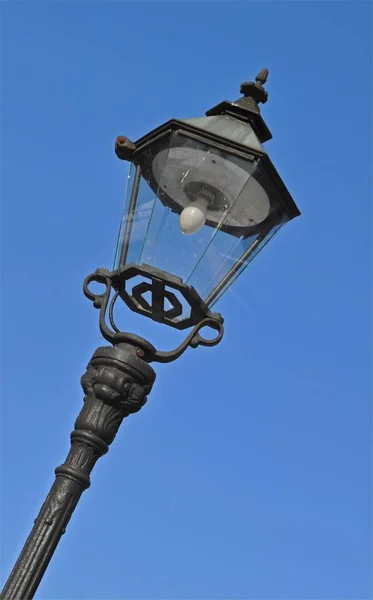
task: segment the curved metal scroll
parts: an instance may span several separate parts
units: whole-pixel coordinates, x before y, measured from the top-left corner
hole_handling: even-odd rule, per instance
[[[195,348],[199,346],[214,346],[218,344],[222,338],[224,332],[223,319],[219,313],[212,313],[208,311],[194,327],[182,343],[176,349],[169,351],[159,351],[151,344],[141,337],[130,333],[120,331],[115,323],[114,316],[114,307],[117,300],[120,296],[120,292],[113,283],[113,279],[118,277],[117,272],[111,272],[106,269],[100,268],[86,278],[83,285],[83,292],[86,297],[93,302],[94,307],[100,310],[99,319],[99,326],[102,336],[108,341],[114,345],[122,343],[130,343],[139,347],[143,357],[148,362],[154,362],[167,363],[177,359],[183,354],[188,347]],[[216,331],[217,335],[211,339],[203,337],[200,332],[204,327],[208,327]],[[105,285],[105,290],[101,293],[93,293],[89,287],[93,283],[97,283]],[[115,292],[110,301],[112,289]],[[108,325],[107,320],[107,314],[111,329]]]

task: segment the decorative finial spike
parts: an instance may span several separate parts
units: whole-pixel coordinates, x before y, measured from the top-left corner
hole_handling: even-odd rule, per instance
[[[269,70],[267,69],[262,69],[258,74],[256,77],[256,81],[260,83],[262,85],[266,83],[269,74]]]
[[[240,88],[240,92],[242,96],[233,102],[227,101],[222,102],[206,112],[206,116],[225,115],[229,115],[237,119],[250,124],[261,143],[265,143],[273,137],[260,113],[260,103],[266,103],[268,98],[268,93],[264,87],[269,74],[269,69],[262,69],[255,78],[255,81],[243,82]]]
[[[240,91],[246,98],[250,98],[257,104],[266,102],[268,98],[268,92],[264,89],[263,85],[266,81],[269,73],[268,69],[262,69],[256,77],[255,82],[245,82],[241,84]]]

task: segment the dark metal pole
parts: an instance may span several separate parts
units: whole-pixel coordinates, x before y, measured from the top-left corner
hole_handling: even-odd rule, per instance
[[[2,600],[28,600],[33,598],[46,569],[63,534],[83,491],[90,486],[90,474],[98,458],[105,454],[115,437],[123,418],[140,410],[145,403],[155,378],[155,371],[141,358],[143,352],[131,344],[120,344],[115,347],[101,347],[96,350],[81,381],[85,395],[83,407],[76,421],[74,430],[71,434],[71,448],[64,464],[55,469],[56,478],[35,522],[34,526],[6,583],[1,595]]]

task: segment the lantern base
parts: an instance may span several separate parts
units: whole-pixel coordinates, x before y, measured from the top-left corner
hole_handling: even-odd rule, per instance
[[[195,348],[200,345],[207,346],[214,346],[223,338],[223,317],[218,313],[212,313],[193,287],[188,286],[179,278],[148,265],[137,266],[131,263],[111,272],[105,268],[100,268],[86,278],[83,285],[83,291],[86,297],[93,301],[94,307],[100,309],[99,326],[103,337],[112,344],[117,346],[122,343],[135,345],[143,358],[148,362],[171,362],[180,356],[188,346]],[[120,331],[116,325],[114,318],[114,307],[118,297],[133,311],[180,330],[195,326],[182,344],[170,352],[159,351],[147,341],[136,335]],[[201,336],[199,332],[203,327],[209,327],[218,332],[214,339],[207,339]],[[106,285],[104,293],[99,294],[93,293],[88,286],[94,282]],[[131,288],[131,279],[141,275],[145,280]],[[184,308],[176,294],[189,306],[189,314],[183,315]],[[150,292],[151,301],[147,300],[144,295]],[[167,300],[171,308],[164,307]]]

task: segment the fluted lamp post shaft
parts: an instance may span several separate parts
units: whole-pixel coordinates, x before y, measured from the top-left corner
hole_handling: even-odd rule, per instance
[[[139,411],[145,403],[155,378],[155,372],[147,363],[138,356],[139,352],[135,345],[121,344],[116,347],[101,347],[96,350],[81,381],[85,395],[83,407],[75,423],[74,430],[71,434],[71,447],[65,462],[55,470],[56,478],[35,522],[32,530],[8,579],[1,595],[2,600],[28,600],[33,598],[48,565],[84,490],[90,486],[90,474],[97,460],[107,452],[124,418],[131,414]]]

